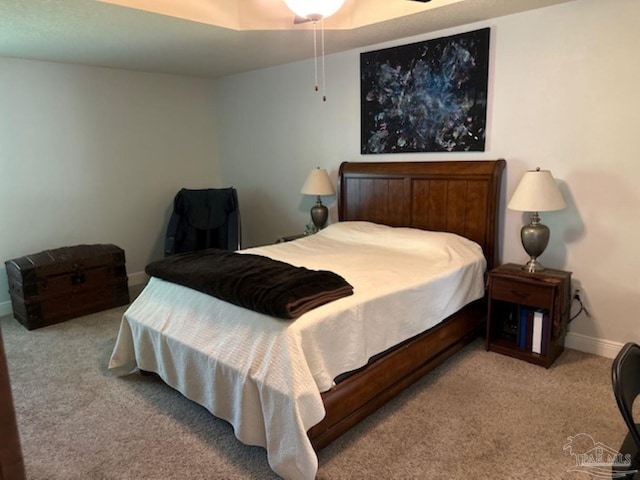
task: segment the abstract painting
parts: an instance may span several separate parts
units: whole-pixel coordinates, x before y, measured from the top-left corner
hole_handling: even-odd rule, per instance
[[[485,139],[488,80],[490,28],[470,32],[387,49],[361,53],[360,58],[361,82],[361,154],[424,152],[485,151]]]

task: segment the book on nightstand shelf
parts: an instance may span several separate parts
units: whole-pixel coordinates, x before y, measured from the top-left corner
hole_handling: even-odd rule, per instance
[[[526,342],[527,325],[528,309],[525,307],[520,307],[519,310],[518,339],[518,348],[525,349],[527,341]]]
[[[534,353],[543,354],[542,348],[543,344],[542,339],[542,330],[544,327],[544,312],[541,310],[536,310],[533,314],[533,333],[531,341],[531,351]]]
[[[535,309],[520,305],[518,313],[517,333],[513,339],[516,343],[518,348],[538,354],[545,355],[543,337],[548,315],[543,309]]]

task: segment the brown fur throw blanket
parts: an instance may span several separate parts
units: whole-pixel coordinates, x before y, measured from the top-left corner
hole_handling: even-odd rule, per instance
[[[210,249],[196,252],[174,255],[147,265],[145,271],[149,275],[194,289],[242,307],[272,316],[287,319],[294,319],[312,309],[329,302],[353,294],[353,287],[337,274],[327,271],[317,271],[295,266],[259,255],[239,253],[215,249]]]

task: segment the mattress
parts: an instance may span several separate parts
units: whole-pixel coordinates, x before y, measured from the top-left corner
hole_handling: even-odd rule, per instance
[[[153,278],[124,314],[109,366],[116,374],[125,375],[138,369],[156,372],[170,386],[232,424],[237,438],[247,444],[265,446],[270,467],[283,478],[314,478],[317,471],[317,457],[305,432],[326,415],[320,393],[329,389],[338,375],[364,366],[371,357],[434,326],[472,301],[484,296],[485,259],[477,243],[453,234],[383,226],[366,222],[341,222],[330,226],[317,234],[291,242],[242,250],[312,269],[330,270],[344,277],[354,288],[354,294],[319,307],[293,321],[274,318],[230,304],[188,288]]]

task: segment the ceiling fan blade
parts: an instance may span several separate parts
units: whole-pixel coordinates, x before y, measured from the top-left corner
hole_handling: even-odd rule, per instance
[[[298,16],[297,14],[294,18],[294,22],[293,20],[294,25],[301,24],[309,22],[313,21],[312,20],[308,18]]]

